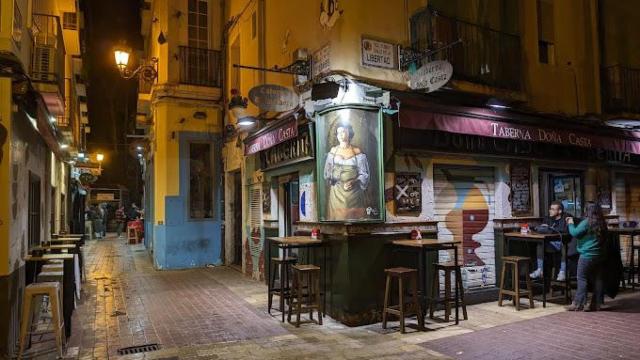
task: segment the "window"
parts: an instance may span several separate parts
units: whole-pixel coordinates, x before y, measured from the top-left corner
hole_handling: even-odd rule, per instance
[[[189,143],[189,158],[190,162],[189,167],[189,210],[191,219],[208,219],[213,218],[213,180],[212,167],[211,144],[205,143]]]
[[[554,32],[554,28],[553,5],[552,0],[537,0],[537,7],[538,43],[538,48],[539,62],[546,64],[555,64]]]
[[[77,13],[73,12],[64,12],[63,15],[63,28],[66,29],[73,30],[77,30]]]
[[[20,48],[22,39],[23,20],[20,9],[18,5],[17,1],[14,1],[13,14],[13,26],[12,37],[17,47]]]
[[[209,47],[208,14],[208,0],[188,0],[188,46],[205,49]]]
[[[28,244],[29,249],[35,246],[40,246],[40,231],[41,209],[41,187],[40,189],[41,182],[39,177],[29,172],[29,179],[28,212]]]

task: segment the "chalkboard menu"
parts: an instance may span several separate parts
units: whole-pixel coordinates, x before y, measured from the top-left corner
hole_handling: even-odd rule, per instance
[[[396,211],[398,215],[405,215],[409,214],[414,215],[419,215],[422,209],[422,181],[420,173],[396,173],[396,178],[394,190],[394,197],[396,205]]]
[[[512,210],[512,214],[515,216],[527,216],[532,215],[531,176],[530,162],[512,162],[510,168],[510,173],[511,191],[510,198]]]

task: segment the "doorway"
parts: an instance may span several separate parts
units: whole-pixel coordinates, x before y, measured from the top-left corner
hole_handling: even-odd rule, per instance
[[[41,222],[41,182],[39,177],[29,171],[29,183],[28,206],[28,241],[29,249],[35,246],[39,246],[41,241],[40,236]]]
[[[578,217],[582,216],[584,204],[584,175],[580,172],[573,172],[546,170],[541,172],[541,184],[547,184],[540,189],[544,192],[541,197],[541,214],[545,214],[552,201],[558,201],[562,203],[564,207],[564,213]]]
[[[232,212],[233,224],[233,247],[232,245],[233,256],[232,265],[242,266],[242,198],[241,175],[240,171],[232,173],[233,187]]]
[[[293,236],[293,225],[299,221],[299,180],[296,174],[295,176],[289,176],[288,179],[281,183],[281,188],[283,196],[282,200],[283,222],[282,226],[283,232],[279,235],[284,236]]]

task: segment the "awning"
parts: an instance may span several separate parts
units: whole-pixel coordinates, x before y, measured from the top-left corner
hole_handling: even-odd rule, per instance
[[[596,127],[572,123],[573,126],[562,126],[561,119],[546,118],[542,116],[535,117],[527,115],[514,115],[506,113],[504,115],[489,109],[453,106],[430,103],[426,100],[420,101],[402,99],[399,114],[399,127],[423,130],[434,130],[487,137],[549,143],[561,145],[610,150],[636,154],[640,154],[640,135],[633,132],[614,129],[603,126]]]
[[[246,155],[254,154],[272,147],[290,139],[296,138],[298,135],[298,116],[296,116],[302,109],[294,109],[294,110],[287,112],[281,114],[271,119],[277,119],[279,120],[274,120],[267,126],[248,136],[244,141],[245,148],[243,153]]]

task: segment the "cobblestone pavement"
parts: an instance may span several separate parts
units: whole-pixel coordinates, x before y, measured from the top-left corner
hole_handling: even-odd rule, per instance
[[[609,310],[595,313],[577,312],[564,312],[527,321],[522,321],[468,334],[427,342],[423,346],[458,359],[490,360],[498,359],[640,359],[640,295],[636,294],[625,294],[609,303]]]
[[[326,317],[324,326],[307,324],[297,328],[280,322],[277,311],[271,316],[266,313],[266,286],[242,275],[232,268],[221,267],[176,271],[157,271],[153,269],[149,256],[144,248],[138,245],[130,246],[112,236],[105,240],[88,242],[84,249],[87,279],[83,286],[83,294],[73,317],[73,331],[65,358],[74,359],[289,359],[436,359],[457,357],[459,350],[448,342],[494,350],[498,341],[502,347],[512,343],[509,333],[501,333],[503,328],[517,325],[527,330],[528,323],[537,324],[532,329],[536,331],[554,314],[560,319],[572,314],[564,313],[561,306],[550,304],[545,310],[539,304],[533,309],[516,312],[511,306],[499,307],[493,302],[468,307],[470,319],[455,326],[451,323],[429,323],[428,328],[435,331],[413,332],[403,335],[396,331],[397,322],[389,324],[393,329],[382,330],[380,324],[349,328]],[[157,351],[119,357],[117,353],[118,348],[157,342],[162,348]],[[475,334],[496,340],[486,340],[486,345],[475,340]],[[609,314],[596,314],[604,323]],[[486,336],[491,331],[494,337]]]

